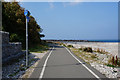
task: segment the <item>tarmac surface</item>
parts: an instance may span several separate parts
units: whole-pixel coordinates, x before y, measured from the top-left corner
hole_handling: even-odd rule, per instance
[[[53,47],[49,52],[49,53],[44,56],[39,62],[37,66],[34,70],[30,77],[31,78],[35,78],[39,80],[41,79],[44,80],[77,80],[84,79],[99,80],[104,80],[102,79],[106,80],[107,78],[98,71],[82,60],[76,56],[68,49],[62,46],[61,46],[55,45],[57,46],[53,46]]]

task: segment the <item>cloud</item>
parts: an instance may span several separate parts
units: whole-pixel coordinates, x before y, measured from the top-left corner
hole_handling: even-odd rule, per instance
[[[73,0],[75,1],[67,2],[63,2],[63,6],[65,7],[68,6],[72,6],[77,5],[84,1],[85,0]]]

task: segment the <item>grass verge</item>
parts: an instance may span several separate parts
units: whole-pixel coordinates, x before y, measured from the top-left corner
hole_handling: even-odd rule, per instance
[[[50,44],[46,43],[43,45],[39,44],[31,47],[29,48],[30,52],[40,53],[44,53],[43,52],[48,50],[49,49],[49,45]]]

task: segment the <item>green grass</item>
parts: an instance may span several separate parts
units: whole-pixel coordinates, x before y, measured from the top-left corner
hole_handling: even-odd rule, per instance
[[[35,45],[37,46],[33,46],[32,48],[29,48],[30,52],[41,53],[48,50],[49,49],[48,45]]]
[[[109,64],[107,64],[107,66],[112,67],[116,67],[116,66]]]

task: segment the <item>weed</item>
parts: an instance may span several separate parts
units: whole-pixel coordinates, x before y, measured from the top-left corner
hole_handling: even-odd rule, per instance
[[[91,58],[97,58],[97,57],[94,53],[93,55],[92,53]]]
[[[104,50],[99,48],[95,49],[94,52],[97,52],[102,54],[106,54],[109,53]]]
[[[116,56],[117,57],[112,56],[108,61],[108,64],[113,65],[117,67],[118,66],[120,66],[120,59]]]

